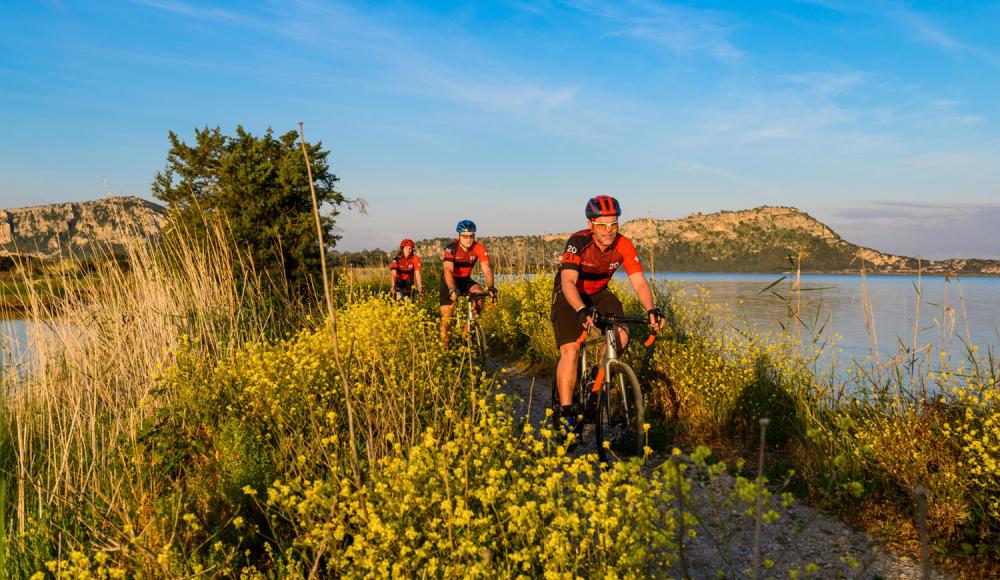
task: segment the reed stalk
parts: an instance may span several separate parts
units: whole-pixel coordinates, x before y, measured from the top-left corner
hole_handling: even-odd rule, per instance
[[[356,486],[361,487],[361,480],[357,450],[357,442],[354,425],[354,418],[353,399],[350,386],[340,353],[337,334],[336,313],[333,303],[327,271],[325,245],[315,187],[313,180],[310,161],[304,135],[303,123],[299,122],[299,128],[300,142],[306,165],[317,232],[317,239],[319,246],[325,303],[327,307],[330,328],[335,359],[341,380],[348,418],[351,461]]]

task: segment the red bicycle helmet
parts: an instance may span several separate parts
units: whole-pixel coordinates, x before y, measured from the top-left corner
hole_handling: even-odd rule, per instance
[[[415,247],[415,244],[413,240],[409,239],[405,239],[400,242],[399,246],[400,248],[411,247],[411,248]]]
[[[585,213],[587,218],[592,220],[598,217],[607,216],[620,216],[622,212],[618,201],[613,197],[606,195],[601,195],[590,199],[587,204]]]

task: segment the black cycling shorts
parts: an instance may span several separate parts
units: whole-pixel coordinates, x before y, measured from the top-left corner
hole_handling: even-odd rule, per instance
[[[458,291],[458,295],[467,295],[472,287],[479,283],[471,277],[454,277],[455,287]],[[449,294],[449,290],[445,281],[444,275],[442,274],[440,283],[439,302],[440,306],[448,306],[454,303],[451,299]]]
[[[576,341],[584,330],[578,319],[578,314],[570,305],[561,290],[555,290],[553,296],[550,317],[554,330],[557,347]],[[613,314],[617,316],[624,316],[623,306],[617,297],[606,288],[592,295],[580,294],[585,306],[595,306],[601,314]]]
[[[412,295],[414,289],[413,286],[414,281],[412,278],[405,280],[397,278],[395,284],[396,292],[408,297]]]

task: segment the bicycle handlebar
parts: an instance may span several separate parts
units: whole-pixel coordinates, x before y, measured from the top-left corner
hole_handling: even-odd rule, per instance
[[[467,292],[469,293],[463,294],[469,298],[470,304],[474,301],[481,300],[492,299],[488,307],[492,308],[496,302],[496,298],[492,296],[489,292]]]
[[[598,314],[594,320],[593,325],[603,332],[609,331],[617,324],[649,324],[648,318],[632,316],[616,316],[612,314]],[[653,331],[643,343],[645,347],[650,347],[655,341],[657,337],[657,333]],[[581,345],[586,340],[589,330],[589,328],[583,330],[576,342]]]

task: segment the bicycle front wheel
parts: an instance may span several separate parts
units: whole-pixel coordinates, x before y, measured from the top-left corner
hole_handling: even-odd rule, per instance
[[[608,463],[613,453],[622,456],[641,456],[645,445],[644,416],[644,404],[641,390],[633,370],[625,363],[614,361],[610,367],[610,372],[601,388],[597,408],[596,434],[599,458]],[[609,448],[604,448],[606,441]]]
[[[485,369],[487,362],[487,347],[485,331],[478,322],[473,322],[470,334],[470,339],[472,342],[472,349],[475,360],[481,369]]]

